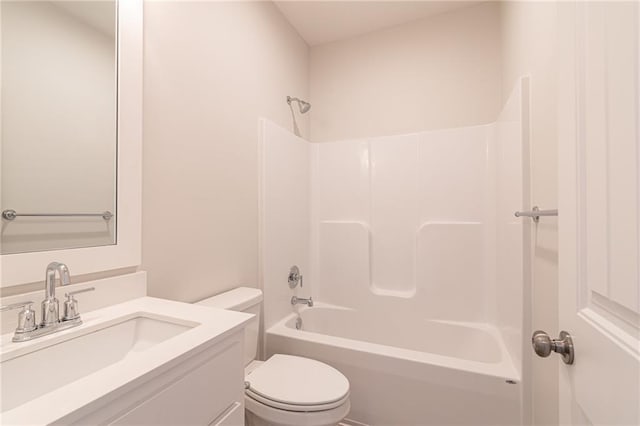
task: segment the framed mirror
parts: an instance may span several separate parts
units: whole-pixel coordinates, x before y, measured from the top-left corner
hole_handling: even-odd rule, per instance
[[[116,244],[117,88],[117,5],[115,0],[95,1],[2,1],[1,12],[2,140],[1,254],[8,254]]]
[[[40,281],[47,263],[56,260],[66,263],[74,275],[98,272],[140,265],[142,92],[142,0],[48,1],[9,0],[0,2],[1,36],[2,122],[0,195],[2,218],[0,288]]]

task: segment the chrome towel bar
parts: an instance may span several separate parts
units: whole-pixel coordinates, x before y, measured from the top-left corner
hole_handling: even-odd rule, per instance
[[[515,217],[531,217],[536,223],[539,222],[539,218],[542,216],[558,216],[558,209],[545,210],[541,210],[536,206],[534,206],[531,211],[519,211],[515,212]]]
[[[110,220],[114,216],[110,211],[106,211],[101,213],[18,213],[14,210],[8,209],[2,212],[2,218],[11,221],[20,216],[27,217],[102,217],[106,221]]]

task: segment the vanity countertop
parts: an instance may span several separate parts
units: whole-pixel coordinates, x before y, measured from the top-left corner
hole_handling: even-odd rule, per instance
[[[130,351],[124,356],[95,371],[67,384],[57,387],[22,404],[0,413],[0,423],[5,424],[49,424],[81,409],[106,396],[116,397],[134,388],[150,378],[170,369],[201,350],[213,346],[238,331],[251,319],[253,315],[149,297],[143,297],[82,314],[83,325],[27,342],[11,343],[12,333],[2,335],[0,350],[0,374],[4,364],[58,345],[62,348],[65,344],[94,334],[93,339],[104,330],[131,320],[140,319],[166,323],[184,330],[146,348]],[[24,377],[20,386],[38,387],[43,371],[60,369],[54,360],[43,368],[38,364],[35,372],[23,371]],[[87,369],[86,364],[96,362],[83,353],[72,353],[75,362]],[[12,392],[13,381],[2,379],[2,395]],[[105,343],[104,352],[112,350],[109,343]]]

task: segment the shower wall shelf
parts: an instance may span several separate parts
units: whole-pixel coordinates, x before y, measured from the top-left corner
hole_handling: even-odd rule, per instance
[[[534,206],[531,211],[516,211],[515,214],[516,217],[531,217],[535,223],[538,223],[541,216],[558,216],[558,209],[541,210],[536,206]]]

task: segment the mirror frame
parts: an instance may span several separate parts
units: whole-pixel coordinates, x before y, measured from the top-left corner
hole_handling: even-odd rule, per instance
[[[143,9],[142,0],[117,0],[117,21],[118,101],[117,124],[117,167],[116,244],[104,246],[1,255],[0,270],[0,288],[36,282],[43,280],[46,266],[51,261],[65,262],[74,276],[129,267],[138,267],[141,263],[141,206],[142,184],[142,147],[143,33]]]

